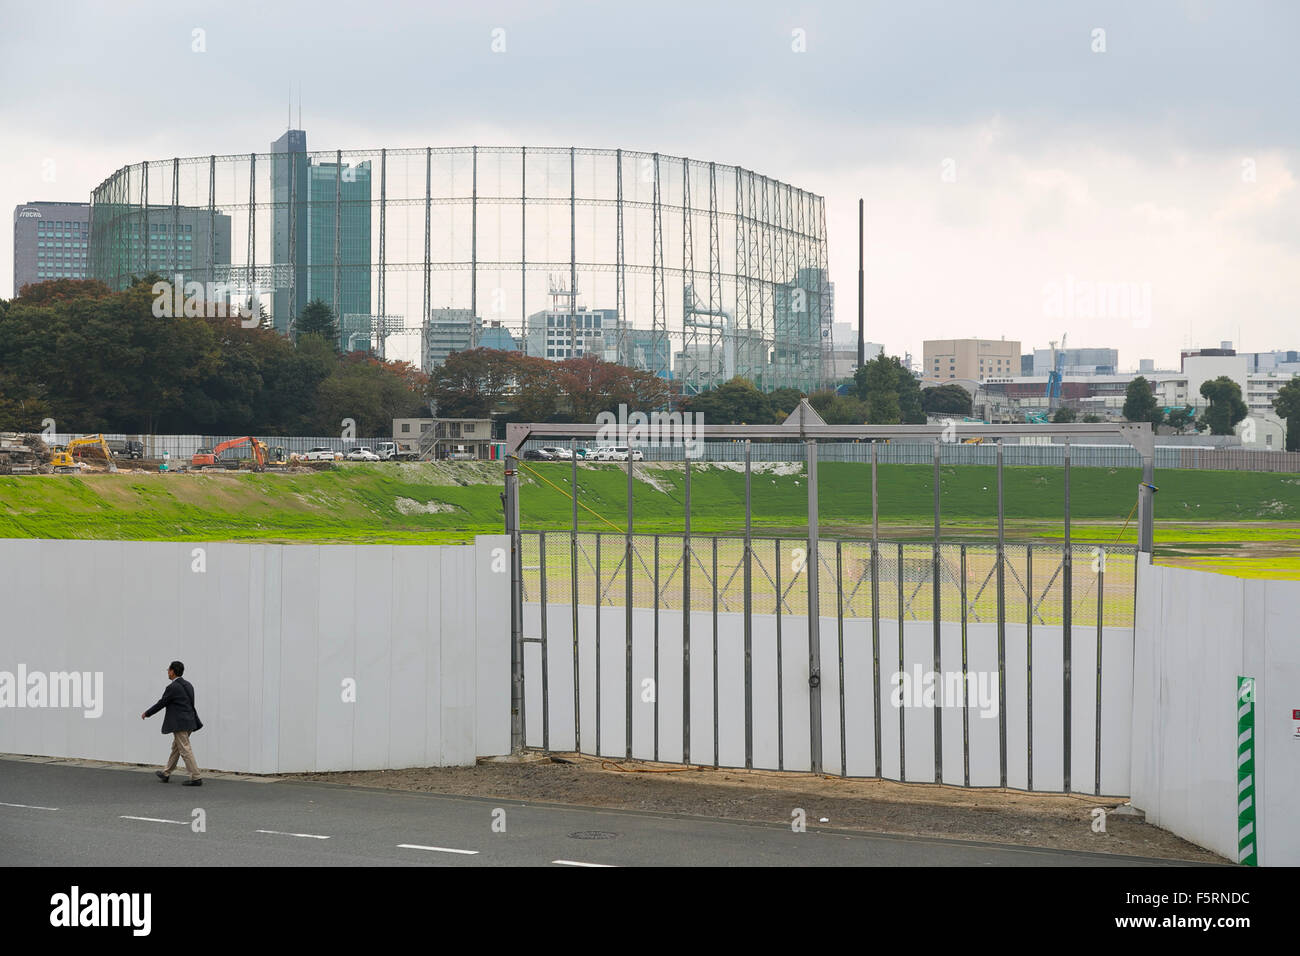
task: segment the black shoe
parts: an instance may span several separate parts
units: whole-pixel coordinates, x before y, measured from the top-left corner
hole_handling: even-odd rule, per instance
[[[201,778],[199,779],[193,779],[185,781],[181,784],[184,786],[201,786],[202,782]]]
[[[169,783],[169,776],[161,771],[156,771],[155,774],[160,780],[161,782],[165,783]]]

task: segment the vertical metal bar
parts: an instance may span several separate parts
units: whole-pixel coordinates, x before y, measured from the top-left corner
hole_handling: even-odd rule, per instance
[[[1094,795],[1101,795],[1101,743],[1103,638],[1105,569],[1106,553],[1100,549],[1097,577],[1095,705],[1095,784]]]
[[[881,688],[880,677],[880,645],[879,570],[878,473],[877,442],[871,441],[871,487],[872,509],[871,564],[872,638],[873,660],[873,686],[875,775],[879,779],[882,775]]]
[[[629,446],[627,465],[627,530],[624,561],[625,577],[625,709],[626,759],[631,759],[633,738],[633,553],[634,548],[633,535],[634,526],[633,505],[633,480],[634,467],[632,446]]]
[[[842,542],[838,540],[835,542],[836,556],[837,622],[838,654],[838,694],[839,716],[840,769],[840,777],[847,777],[846,720],[845,700],[843,589]]]
[[[784,738],[783,715],[783,660],[782,637],[782,617],[783,593],[781,583],[781,571],[782,559],[780,546],[781,542],[778,537],[774,542],[774,585],[776,592],[776,667],[777,689],[778,751],[778,770],[784,770],[784,753],[783,742]]]
[[[341,310],[341,274],[341,171],[342,167],[341,156],[341,150],[336,150],[336,168],[333,245],[333,312],[339,324],[340,333],[343,333],[343,320]]]
[[[660,534],[655,534],[653,540],[653,580],[654,592],[653,617],[653,760],[659,761],[659,663],[660,658],[659,639],[660,569]]]
[[[505,515],[506,531],[511,541],[511,654],[512,696],[511,751],[516,754],[522,752],[524,741],[522,610],[521,594],[522,590],[522,570],[520,556],[520,543],[518,499],[518,460],[513,456],[508,456],[505,465]]]
[[[597,531],[595,535],[595,577],[596,581],[595,606],[595,754],[601,757],[601,704],[602,688],[601,659],[601,611],[603,584],[603,568],[601,558],[601,532]]]
[[[179,159],[174,157],[172,168],[172,214],[171,239],[172,269],[175,274],[181,273],[179,255],[180,251],[179,194]],[[255,224],[255,213],[256,205],[254,200],[250,205],[250,211],[251,221]],[[255,244],[255,225],[250,229],[250,236]],[[252,181],[255,183],[255,165],[250,170]],[[250,265],[255,266],[255,258],[250,260]],[[252,188],[255,198],[255,184]],[[250,291],[253,283],[249,283]]]
[[[423,283],[423,312],[421,320],[422,324],[430,319],[431,299],[431,147],[426,147],[426,179],[425,202]]]
[[[1026,544],[1026,571],[1025,582],[1026,604],[1026,654],[1027,730],[1027,789],[1033,791],[1033,661],[1032,638],[1034,609],[1033,592],[1033,573],[1032,569],[1033,549],[1032,544]]]
[[[207,247],[207,276],[209,281],[216,281],[215,272],[215,238],[216,234],[215,223],[215,153],[209,156],[209,202],[208,206],[209,224]],[[290,160],[291,179],[292,183],[293,159],[291,155]],[[290,216],[296,215],[296,210],[292,210],[292,206]]]
[[[526,188],[526,147],[521,147],[521,240],[520,244],[521,288],[520,300],[521,304],[521,337],[523,354],[528,355],[528,333],[526,287],[527,254],[526,239],[526,211],[527,207]]]
[[[379,333],[380,349],[380,359],[386,359],[386,340],[388,332],[386,296],[386,149],[381,149],[380,201],[379,221],[378,312],[381,324]]]
[[[897,566],[896,570],[897,592],[898,646],[898,676],[905,678],[905,660],[904,617],[904,584],[903,580],[904,556],[903,544],[899,542],[897,546]],[[905,765],[905,725],[906,701],[899,708],[899,757],[900,763],[899,782],[906,782]]]
[[[963,543],[960,547],[960,573],[962,670],[963,690],[963,774],[964,786],[970,787],[969,701],[970,697],[968,677],[968,610],[967,587],[967,547]]]
[[[570,440],[570,447],[572,474],[571,479],[572,521],[570,539],[571,579],[571,607],[574,727],[575,731],[575,752],[581,752],[580,685],[579,630],[578,542],[578,491],[576,441]]]
[[[808,596],[810,735],[811,772],[820,774],[823,768],[822,751],[822,715],[820,679],[821,659],[819,589],[819,554],[817,454],[816,439],[806,440],[807,460],[808,512],[808,550],[806,566],[809,570],[807,582]]]
[[[1073,608],[1071,522],[1071,449],[1068,439],[1065,444],[1064,473],[1064,522],[1063,565],[1063,632],[1062,639],[1063,661],[1062,669],[1063,691],[1063,791],[1071,792],[1072,732],[1072,612]]]
[[[471,348],[477,348],[479,337],[479,320],[477,308],[477,155],[478,149],[476,145],[471,148],[472,164],[471,227],[471,298],[470,321],[470,342]]]
[[[571,187],[570,202],[571,250],[570,263],[569,330],[569,357],[576,357],[577,335],[576,323],[577,319],[576,256],[576,189],[575,166],[575,148],[570,148],[570,183]]]
[[[747,770],[753,767],[753,723],[752,654],[752,570],[751,565],[752,543],[751,442],[748,438],[744,443],[745,465],[745,523],[743,556],[744,566],[743,570],[744,682],[745,764]]]
[[[718,613],[719,609],[718,576],[718,538],[716,534],[712,538],[712,660],[712,705],[713,727],[713,767],[719,767],[719,702],[718,698],[719,688],[718,661]]]
[[[257,209],[256,196],[256,153],[250,153],[249,227],[248,246],[248,263],[247,286],[251,288],[255,285],[256,269],[256,213]],[[337,247],[335,253],[335,267],[337,272],[338,256]]]
[[[683,566],[683,645],[682,658],[683,684],[682,688],[683,712],[682,730],[683,734],[683,763],[690,765],[691,681],[690,669],[691,657],[691,567],[693,556],[691,541],[691,462],[689,448],[684,451],[684,503]]]
[[[1005,539],[1004,516],[1004,450],[1003,443],[1000,438],[997,442],[997,510],[998,526],[996,560],[997,582],[997,627],[999,715],[999,751],[1000,785],[1004,789],[1007,785],[1007,722],[1005,708],[1005,622]]]
[[[940,442],[936,438],[933,449],[933,537],[932,560],[932,609],[933,627],[932,672],[936,681],[942,681],[941,656],[941,614],[940,537],[941,479]],[[935,783],[942,783],[942,690],[940,690],[936,705],[932,710],[933,719]]]
[[[546,532],[540,530],[537,534],[539,552],[540,596],[540,644],[542,657],[541,668],[542,697],[543,751],[550,751],[549,732],[549,669],[547,603],[547,581]]]

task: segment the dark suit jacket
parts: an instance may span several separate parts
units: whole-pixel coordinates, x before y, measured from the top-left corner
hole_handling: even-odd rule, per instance
[[[161,732],[165,734],[180,731],[195,731],[202,727],[194,706],[194,693],[192,685],[182,677],[177,677],[167,685],[160,700],[145,712],[147,716],[151,716],[161,709],[166,708]]]

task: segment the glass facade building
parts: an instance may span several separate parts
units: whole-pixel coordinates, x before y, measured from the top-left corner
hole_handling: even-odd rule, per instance
[[[421,335],[428,321],[448,309],[467,313],[471,347],[482,344],[481,329],[502,328],[521,350],[553,359],[590,338],[585,319],[598,320],[601,355],[673,379],[689,394],[742,374],[766,390],[789,386],[810,390],[827,383],[832,353],[824,201],[820,196],[741,167],[631,150],[515,147],[412,148],[308,152],[303,130],[289,130],[265,153],[166,160],[123,167],[94,190],[91,213],[90,272],[117,289],[143,270],[142,249],[121,243],[122,219],[187,207],[230,218],[230,263],[192,261],[197,277],[256,284],[277,328],[287,332],[307,299],[322,298],[340,318],[343,345],[358,332],[382,349],[386,334]]]

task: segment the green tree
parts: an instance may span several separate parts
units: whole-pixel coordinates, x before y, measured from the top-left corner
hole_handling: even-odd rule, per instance
[[[954,383],[942,385],[923,389],[921,393],[921,409],[927,414],[945,414],[970,416],[972,412],[972,399],[970,393],[963,387]]]
[[[318,335],[338,348],[339,330],[336,317],[331,307],[318,298],[308,302],[294,324],[295,341],[309,335]]]
[[[738,376],[720,385],[692,397],[683,403],[684,410],[703,414],[705,424],[771,424],[774,416],[769,397],[760,391],[751,380]]]
[[[1102,418],[1094,413],[1088,413],[1083,416],[1082,421],[1084,423],[1098,423],[1102,422]]]
[[[773,411],[774,420],[783,421],[799,404],[805,394],[798,389],[788,387],[782,387],[774,390],[768,394],[768,399]]]
[[[1279,390],[1273,402],[1273,407],[1277,414],[1287,422],[1285,446],[1288,451],[1300,451],[1300,377],[1296,377],[1282,386]]]
[[[1075,422],[1077,414],[1074,409],[1067,406],[1062,406],[1056,410],[1052,418],[1053,423],[1064,424]]]
[[[486,418],[490,417],[512,383],[514,376],[514,353],[503,350],[476,348],[452,353],[441,365],[431,372],[428,388],[429,399],[439,417]]]
[[[1154,427],[1160,424],[1163,419],[1163,411],[1159,408],[1149,381],[1144,376],[1137,376],[1126,387],[1126,397],[1122,411],[1124,418],[1130,422],[1150,422]]]
[[[899,397],[899,364],[882,353],[856,370],[854,377],[859,400],[863,402],[867,411],[867,422],[871,424],[899,424],[902,418]]]
[[[1242,399],[1240,386],[1228,376],[1221,376],[1203,383],[1200,388],[1200,394],[1210,402],[1203,416],[1203,420],[1208,424],[1212,435],[1230,435],[1234,433],[1234,426],[1248,415],[1248,408]]]

